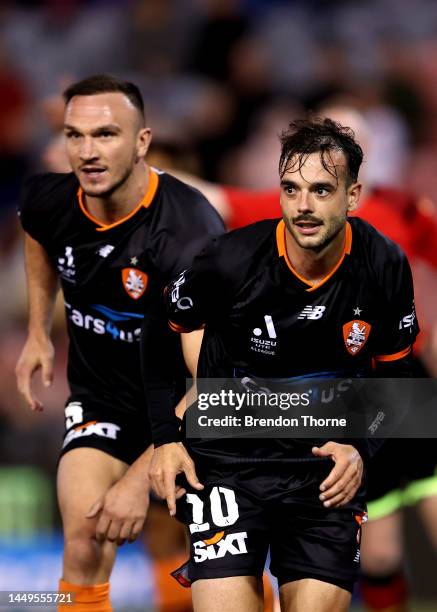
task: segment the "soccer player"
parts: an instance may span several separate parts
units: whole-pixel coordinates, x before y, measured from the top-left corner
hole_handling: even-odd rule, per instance
[[[206,238],[222,231],[222,221],[200,192],[144,163],[152,133],[146,125],[142,95],[135,85],[107,75],[97,75],[72,85],[64,92],[65,108],[64,128],[71,173],[37,175],[28,181],[19,211],[25,233],[25,254],[29,296],[29,334],[17,366],[18,388],[34,412],[44,408],[30,386],[33,374],[40,368],[45,387],[51,384],[54,352],[50,337],[50,323],[59,282],[63,291],[69,338],[68,379],[71,393],[65,407],[65,433],[58,470],[58,495],[64,530],[63,573],[59,589],[77,592],[76,611],[110,611],[109,580],[118,544],[136,539],[142,528],[149,502],[148,464],[151,456],[151,437],[140,365],[140,335],[143,322],[160,314],[162,289],[171,277],[189,263]],[[168,374],[173,386],[175,405],[186,375],[182,347],[188,363],[199,339],[192,335],[175,342],[170,332],[163,332],[156,340],[166,346]],[[146,345],[144,351],[153,353],[158,346]]]
[[[408,588],[403,569],[402,508],[406,505],[416,505],[433,546],[437,551],[437,454],[434,440],[401,440],[388,440],[369,465],[367,482],[368,520],[364,526],[361,550],[361,596],[368,609],[374,611],[390,609],[390,612],[403,612],[408,599]],[[437,221],[420,199],[409,193],[395,188],[373,187],[366,178],[364,169],[364,184],[358,208],[351,213],[370,223],[401,247],[409,259],[425,261],[432,268],[437,268]],[[230,228],[236,228],[277,215],[279,209],[279,190],[272,190],[263,192],[212,184],[184,174],[187,181],[200,189],[219,212]],[[367,157],[372,155],[371,136],[364,116],[353,107],[340,103],[331,103],[321,108],[321,114],[352,128]],[[426,331],[418,337],[414,374],[419,377],[424,375],[423,367],[417,358],[421,347],[426,343]],[[416,294],[416,302],[419,313],[428,300],[430,291],[427,286],[424,293]],[[431,353],[424,364],[435,368],[435,356]]]
[[[365,222],[347,215],[357,207],[361,190],[358,175],[363,153],[350,131],[327,119],[295,121],[283,136],[280,166],[282,220],[262,221],[213,240],[166,291],[172,328],[181,332],[205,327],[197,374],[199,378],[257,377],[286,379],[328,373],[331,377],[371,375],[375,367],[378,374],[400,376],[409,374],[411,347],[418,330],[416,319],[408,329],[399,328],[399,321],[414,311],[412,280],[408,262],[398,247]],[[187,568],[196,612],[230,609],[239,612],[261,609],[260,578],[269,544],[271,548],[271,571],[278,577],[282,609],[291,612],[326,612],[347,610],[359,563],[359,533],[365,510],[362,482],[363,466],[376,449],[370,440],[358,439],[343,444],[332,440],[316,447],[308,440],[256,441],[256,445],[206,440],[179,441],[176,418],[169,408],[151,416],[155,448],[151,469],[153,487],[167,500],[171,513],[175,513],[175,475],[196,468],[204,490],[197,483],[178,501],[178,513],[191,528],[191,558]],[[264,351],[258,341],[275,338]],[[159,433],[166,429],[167,444]],[[216,553],[222,539],[222,555]]]

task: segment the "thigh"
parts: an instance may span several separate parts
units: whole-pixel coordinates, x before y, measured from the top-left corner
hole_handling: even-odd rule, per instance
[[[348,612],[351,599],[351,593],[335,585],[313,579],[303,579],[281,585],[280,592],[281,608],[282,612],[333,612]]]
[[[128,468],[127,464],[97,449],[91,448],[75,448],[62,456],[59,463],[57,481],[58,499],[64,527],[64,532],[66,537],[79,531],[94,532],[96,519],[90,520],[85,516],[95,502],[104,495],[109,488],[122,477]]]
[[[263,612],[263,596],[262,583],[261,579],[250,576],[240,576],[215,579],[206,579],[200,580],[193,584],[192,590],[193,606],[194,612],[222,612],[226,611],[239,612]]]
[[[202,579],[213,579],[235,576],[262,576],[268,549],[268,533],[264,510],[260,502],[237,487],[232,477],[209,481],[207,477],[202,479],[206,488],[200,492],[189,491],[178,503],[177,517],[188,526],[190,538],[190,558],[184,574],[190,582]]]
[[[402,561],[402,541],[403,543],[401,512],[397,511],[379,519],[368,521],[363,527],[362,532],[361,555],[361,562],[363,570],[366,574],[387,574],[397,570]]]

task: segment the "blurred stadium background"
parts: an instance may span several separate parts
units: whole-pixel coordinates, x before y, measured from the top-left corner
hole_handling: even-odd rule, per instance
[[[265,190],[277,185],[278,132],[297,114],[337,95],[351,99],[368,120],[372,136],[372,156],[367,160],[366,172],[374,183],[402,188],[417,193],[430,214],[436,214],[437,188],[437,2],[433,0],[117,0],[1,0],[0,9],[0,589],[55,590],[60,573],[61,535],[54,488],[57,454],[63,428],[63,405],[67,390],[65,382],[65,340],[61,307],[55,326],[57,352],[56,377],[52,390],[39,390],[46,407],[43,414],[30,414],[15,391],[14,366],[26,334],[26,305],[21,236],[14,211],[24,176],[48,168],[64,168],[58,133],[63,119],[60,92],[69,82],[97,72],[114,72],[139,84],[145,97],[148,123],[155,134],[149,162],[188,171],[215,182]],[[147,557],[140,544],[122,548],[112,583],[115,610],[152,610],[153,590]],[[437,610],[437,563],[412,509],[406,512],[407,563],[418,611]],[[437,273],[421,261],[412,261],[417,288],[424,296],[419,319],[428,332],[428,352],[437,347]]]

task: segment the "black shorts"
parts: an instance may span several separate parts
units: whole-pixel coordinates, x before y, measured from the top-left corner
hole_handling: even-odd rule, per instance
[[[359,569],[361,524],[365,517],[365,504],[362,491],[346,508],[326,509],[319,499],[319,485],[333,467],[331,460],[324,460],[318,463],[244,466],[240,465],[222,466],[211,469],[205,475],[198,469],[198,475],[205,488],[201,493],[187,487],[188,492],[178,503],[176,516],[188,526],[190,533],[190,561],[179,571],[189,583],[199,579],[249,575],[260,577],[263,572],[269,547],[271,558],[270,570],[278,579],[279,585],[303,578],[316,578],[352,591]]]
[[[130,465],[142,454],[151,443],[150,427],[147,416],[144,411],[142,414],[128,413],[103,404],[90,397],[73,397],[69,398],[68,402],[65,407],[65,432],[61,452],[61,456],[72,449],[85,447],[98,449]]]
[[[437,494],[437,439],[402,439],[388,439],[369,463],[367,473],[368,506],[369,520],[376,520],[387,516],[405,506],[413,505],[426,497]]]

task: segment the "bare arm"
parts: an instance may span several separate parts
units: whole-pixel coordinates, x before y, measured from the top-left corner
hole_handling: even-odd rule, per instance
[[[56,297],[59,285],[56,271],[52,265],[44,248],[26,233],[25,238],[25,262],[27,281],[29,310],[28,329],[28,337],[16,366],[17,385],[19,390],[32,410],[39,411],[43,410],[43,405],[33,394],[31,388],[31,380],[34,373],[40,368],[44,386],[50,386],[53,376],[53,368],[54,350],[50,338],[50,333]]]

